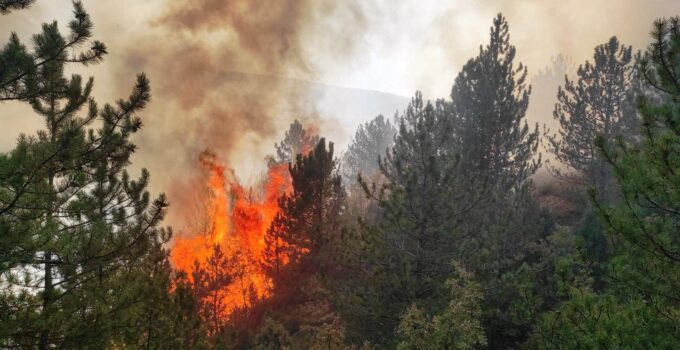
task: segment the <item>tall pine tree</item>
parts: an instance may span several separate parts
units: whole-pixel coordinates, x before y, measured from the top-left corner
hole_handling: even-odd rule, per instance
[[[452,103],[457,141],[453,146],[462,150],[462,170],[472,176],[478,176],[481,180],[480,184],[490,187],[499,186],[499,190],[504,191],[516,190],[523,186],[540,165],[540,158],[535,160],[538,144],[538,125],[532,130],[528,127],[525,117],[529,102],[531,88],[526,85],[527,69],[521,62],[515,67],[516,48],[510,44],[509,26],[505,18],[500,13],[494,20],[490,33],[490,43],[481,48],[478,56],[468,61],[455,80],[451,93]]]
[[[581,183],[593,185],[601,199],[611,199],[612,194],[609,188],[611,184],[611,169],[598,151],[594,141],[597,135],[601,135],[605,143],[611,145],[617,135],[633,136],[636,119],[635,105],[631,96],[632,88],[633,60],[631,47],[620,44],[616,37],[612,37],[608,42],[595,48],[593,63],[587,61],[577,69],[578,81],[573,81],[565,76],[564,87],[559,87],[557,96],[559,101],[554,110],[554,118],[559,121],[560,127],[558,134],[546,135],[549,149],[558,161],[567,167],[565,171],[556,167],[551,168],[557,175]]]
[[[317,145],[307,155],[297,154],[295,163],[290,165],[293,191],[279,199],[280,212],[275,217],[265,238],[264,267],[273,281],[273,293],[270,311],[290,332],[299,348],[332,348],[330,344],[340,345],[344,338],[344,332],[339,317],[333,308],[330,296],[331,292],[326,280],[334,278],[341,272],[336,258],[340,240],[340,222],[345,194],[338,168],[338,161],[334,157],[332,142],[327,145],[325,139],[321,138]]]
[[[359,343],[360,333],[370,341],[383,346],[397,346],[394,336],[401,314],[414,303],[428,311],[437,305],[442,307],[446,302],[439,296],[446,295],[445,281],[451,270],[451,263],[458,251],[457,244],[462,239],[456,230],[458,217],[468,203],[461,189],[466,181],[459,177],[457,156],[445,147],[453,134],[445,101],[439,100],[433,103],[424,101],[420,93],[416,93],[405,112],[399,118],[399,127],[393,144],[379,164],[384,183],[377,191],[360,178],[366,194],[377,200],[382,209],[382,217],[377,223],[365,222],[358,228],[348,233],[346,241],[346,264],[351,271],[344,282],[346,291],[341,294],[342,311],[350,326],[348,332],[350,339]]]
[[[29,54],[14,34],[2,54],[2,98],[28,101],[46,125],[34,136],[21,135],[14,151],[0,155],[0,261],[0,282],[4,291],[0,296],[0,342],[8,346],[48,348],[59,347],[103,347],[136,342],[145,330],[135,327],[144,304],[151,301],[147,291],[154,267],[167,267],[162,244],[169,239],[170,231],[159,227],[168,206],[164,196],[152,199],[147,191],[149,173],[144,169],[139,179],[133,181],[125,170],[135,149],[129,138],[141,128],[141,121],[136,115],[150,100],[149,82],[142,73],[128,99],[99,108],[91,97],[93,79],[84,81],[80,75],[64,76],[67,63],[96,63],[105,52],[104,46],[95,40],[91,49],[80,52],[72,51],[87,42],[91,35],[92,21],[79,2],[74,2],[75,19],[69,25],[71,33],[66,38],[60,34],[56,23],[43,25],[43,32],[34,37],[34,52]]]
[[[539,136],[538,125],[531,129],[525,119],[532,87],[527,85],[527,66],[515,63],[516,49],[510,42],[509,26],[505,18],[500,14],[493,20],[488,45],[480,47],[479,55],[469,60],[456,78],[451,93],[451,120],[454,124],[454,136],[450,148],[461,155],[460,173],[476,182],[468,190],[471,197],[478,197],[475,207],[465,214],[459,229],[468,238],[462,245],[460,260],[474,272],[485,286],[484,320],[490,347],[508,346],[521,340],[526,334],[526,325],[530,319],[513,319],[509,310],[513,305],[513,298],[519,286],[505,283],[518,273],[528,258],[528,247],[542,239],[546,232],[546,222],[531,195],[532,183],[530,178],[541,165],[541,156],[538,152]]]

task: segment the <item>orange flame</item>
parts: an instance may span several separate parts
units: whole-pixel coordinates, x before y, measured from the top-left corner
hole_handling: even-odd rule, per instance
[[[226,258],[234,258],[233,271],[228,272],[234,279],[220,294],[222,301],[221,317],[228,317],[235,309],[248,309],[251,295],[262,300],[270,295],[271,282],[262,270],[262,260],[266,233],[272,221],[278,212],[278,199],[292,188],[287,163],[270,165],[267,176],[258,194],[246,190],[234,179],[233,172],[210,156],[201,156],[201,162],[209,172],[208,186],[210,191],[206,205],[208,210],[208,227],[198,235],[191,237],[176,237],[170,258],[175,268],[187,272],[189,280],[193,281],[192,273],[195,269],[195,262],[203,266],[211,255],[214,246],[219,245]]]

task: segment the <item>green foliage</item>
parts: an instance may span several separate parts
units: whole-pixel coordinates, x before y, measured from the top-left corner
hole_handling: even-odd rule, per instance
[[[400,336],[401,340],[397,348],[402,350],[419,349],[472,349],[486,345],[486,338],[481,323],[481,309],[482,297],[481,285],[474,281],[473,277],[458,264],[454,264],[454,275],[446,282],[450,289],[450,301],[442,313],[431,317],[427,315],[414,304],[402,315],[397,332]]]
[[[528,343],[530,348],[545,349],[611,349],[615,348],[626,349],[676,349],[678,345],[676,334],[677,325],[670,320],[659,318],[654,309],[650,307],[649,302],[634,296],[624,299],[607,294],[597,294],[587,289],[583,290],[576,289],[571,292],[569,301],[560,305],[556,312],[545,315],[537,337]]]
[[[418,91],[405,111],[395,117],[398,128],[381,116],[359,127],[343,161],[342,175],[331,144],[294,121],[269,161],[270,167],[287,163],[293,190],[279,198],[279,211],[265,235],[262,268],[273,282],[270,298],[259,300],[252,291],[246,311],[238,310],[227,319],[224,289],[236,279],[238,257],[226,257],[217,245],[205,265],[196,264],[192,276],[173,272],[163,247],[172,232],[160,226],[168,204],[163,194],[151,199],[147,170],[133,180],[126,170],[136,147],[130,139],[142,128],[138,114],[150,100],[150,82],[140,74],[129,98],[99,107],[92,97],[93,79],[64,75],[70,64],[98,63],[107,52],[104,44],[92,39],[92,21],[77,0],[67,36],[60,33],[56,23],[45,24],[29,50],[13,33],[0,52],[0,100],[27,102],[45,123],[37,135],[21,135],[14,150],[0,155],[0,347],[30,348],[287,349],[460,349],[501,348],[561,349],[680,348],[680,175],[680,18],[657,21],[653,42],[634,70],[632,48],[621,45],[615,37],[595,48],[594,60],[579,67],[577,80],[565,79],[553,115],[560,124],[559,135],[547,136],[551,153],[570,170],[555,174],[590,186],[594,209],[573,198],[574,214],[557,227],[552,216],[538,204],[531,178],[541,165],[538,129],[530,128],[525,118],[531,93],[525,65],[516,64],[506,19],[500,14],[494,19],[489,40],[464,66],[452,85],[451,100],[425,101]],[[29,7],[31,0],[0,0],[0,14]],[[351,188],[348,201],[342,176],[361,187]],[[560,187],[545,192],[569,192]],[[631,101],[638,94],[638,111]]]
[[[680,166],[680,159],[676,156],[680,140],[676,120],[680,114],[680,82],[677,78],[680,68],[680,19],[675,19],[657,21],[653,35],[654,41],[641,60],[640,71],[650,86],[658,91],[654,99],[646,95],[639,96],[639,110],[643,118],[642,139],[638,142],[620,139],[614,145],[601,136],[596,142],[608,164],[612,167],[622,195],[621,203],[612,205],[591,192],[597,211],[612,242],[610,259],[602,275],[607,287],[596,293],[592,287],[592,277],[563,283],[566,299],[556,310],[545,315],[536,336],[530,344],[538,348],[648,348],[671,349],[680,346],[678,277],[680,273],[677,256],[680,249],[677,238],[678,208],[680,204],[677,194],[680,183],[674,174]]]
[[[538,125],[531,129],[525,119],[532,88],[526,82],[528,69],[521,63],[515,63],[516,49],[510,42],[509,27],[505,18],[500,14],[493,21],[488,44],[481,47],[478,55],[467,62],[455,80],[451,93],[451,109],[455,137],[450,145],[452,151],[460,153],[461,165],[457,170],[463,176],[472,180],[470,186],[459,188],[474,200],[474,206],[461,216],[458,228],[465,240],[457,242],[459,254],[456,258],[468,265],[485,287],[484,320],[490,348],[512,345],[522,341],[533,321],[529,315],[537,306],[541,298],[534,293],[533,272],[527,263],[532,245],[537,245],[550,231],[551,222],[535,202],[531,194],[533,187],[530,178],[541,165],[541,156],[538,152],[539,136]]]
[[[598,209],[603,218],[608,231],[619,243],[615,248],[617,256],[612,262],[611,273],[616,285],[626,285],[621,288],[633,288],[632,295],[637,295],[660,309],[658,317],[680,322],[680,285],[677,281],[680,274],[680,241],[677,234],[680,209],[680,179],[676,174],[680,164],[680,159],[677,155],[680,150],[680,130],[677,126],[680,115],[680,29],[680,19],[676,18],[669,20],[661,20],[655,23],[653,34],[655,40],[643,57],[640,68],[648,84],[657,90],[662,99],[654,101],[643,95],[639,100],[640,112],[643,118],[643,138],[639,145],[620,140],[617,146],[610,146],[600,138],[598,145],[613,168],[622,193],[623,204],[610,208],[598,201]],[[679,335],[677,328],[673,333]]]
[[[42,33],[35,35],[33,39],[33,52],[29,52],[25,46],[20,42],[16,33],[12,33],[7,44],[0,52],[0,101],[15,100],[22,100],[27,101],[47,94],[54,89],[51,81],[44,76],[44,72],[58,70],[66,64],[75,63],[87,65],[100,62],[107,52],[104,44],[96,40],[91,41],[93,23],[80,1],[74,1],[74,19],[68,25],[70,33],[65,37],[60,34],[56,22],[49,24],[43,24]],[[0,3],[0,13],[5,13],[10,10],[27,7],[33,1],[17,0],[5,0]],[[89,44],[89,49],[79,51],[78,48]]]
[[[0,99],[27,101],[44,121],[44,128],[32,136],[21,135],[14,151],[0,155],[0,227],[3,237],[0,241],[0,340],[4,346],[28,348],[80,347],[99,348],[144,344],[153,348],[167,341],[159,333],[172,337],[169,326],[152,306],[165,302],[172,304],[167,293],[170,270],[162,245],[170,239],[171,231],[160,226],[168,205],[164,194],[153,199],[148,192],[149,174],[144,168],[138,179],[131,179],[126,169],[136,148],[130,139],[141,127],[141,121],[137,115],[150,100],[150,86],[146,76],[140,74],[129,98],[100,108],[92,98],[93,78],[84,81],[80,75],[64,76],[68,63],[90,64],[99,62],[106,52],[103,44],[93,41],[90,49],[79,52],[74,49],[87,43],[91,35],[92,22],[80,2],[74,2],[74,19],[69,25],[70,34],[64,37],[60,34],[56,23],[43,25],[42,32],[33,37],[33,52],[29,53],[14,34],[0,56]]]
[[[235,277],[233,274],[236,257],[229,257],[224,254],[219,245],[214,245],[212,252],[204,264],[199,264],[197,260],[194,265],[192,276],[192,287],[193,293],[197,301],[197,312],[205,323],[207,332],[209,336],[214,336],[220,333],[225,325],[227,320],[224,313],[228,306],[224,290],[234,281]]]
[[[7,14],[14,10],[25,9],[29,7],[36,0],[0,0],[0,14]]]
[[[270,318],[266,318],[258,333],[255,337],[255,342],[254,349],[259,350],[278,350],[291,348],[291,336],[282,324]]]
[[[337,253],[340,240],[340,219],[345,194],[338,168],[338,163],[334,156],[332,143],[326,144],[325,138],[321,138],[317,145],[307,155],[297,154],[295,163],[289,166],[293,190],[279,199],[279,210],[266,235],[263,264],[264,270],[273,280],[272,298],[268,302],[268,315],[283,325],[291,336],[292,348],[331,349],[344,347],[344,327],[332,304],[333,292],[329,287],[329,281],[337,277],[340,272],[337,260]]]
[[[323,271],[328,271],[331,267],[326,259],[339,238],[339,218],[345,193],[338,170],[337,162],[333,154],[333,142],[327,146],[323,137],[308,155],[297,154],[295,163],[289,166],[292,182],[292,193],[283,195],[279,201],[280,212],[275,217],[265,238],[264,266],[276,285],[275,288],[287,285],[286,274],[299,274],[308,275]],[[283,264],[287,265],[284,273]]]
[[[455,119],[455,133],[457,138],[452,145],[462,156],[462,171],[471,176],[478,176],[478,186],[499,186],[504,190],[520,188],[541,164],[540,157],[535,158],[538,145],[538,124],[531,131],[524,117],[528,107],[531,88],[526,86],[527,68],[521,63],[515,68],[514,61],[517,50],[510,43],[509,28],[506,20],[500,13],[494,20],[490,33],[490,42],[484,47],[480,47],[479,55],[469,60],[456,78],[451,93],[452,102],[451,106]]]
[[[346,310],[351,313],[352,329],[368,329],[369,340],[378,344],[389,344],[394,342],[393,333],[398,323],[399,314],[414,302],[436,302],[440,291],[445,290],[445,281],[449,271],[450,262],[455,253],[455,228],[457,212],[462,211],[463,203],[459,202],[455,189],[461,181],[456,172],[457,158],[444,148],[451,137],[451,125],[444,101],[424,102],[418,92],[402,116],[394,145],[380,162],[381,174],[386,179],[380,190],[375,191],[360,178],[366,194],[377,200],[382,210],[381,224],[368,223],[348,232],[345,240],[352,263],[349,284],[355,287],[349,287]]]
[[[450,122],[446,113],[444,101],[437,101],[433,104],[423,101],[421,94],[417,93],[401,119],[400,127],[393,147],[386,155],[381,165],[381,171],[388,181],[381,191],[379,199],[386,223],[383,229],[388,246],[401,261],[394,261],[406,269],[403,282],[409,285],[403,292],[426,297],[425,289],[432,292],[431,283],[447,274],[449,262],[453,253],[454,231],[457,213],[463,211],[463,206],[457,199],[461,196],[455,192],[461,180],[455,170],[458,164],[456,156],[444,149],[451,135]]]

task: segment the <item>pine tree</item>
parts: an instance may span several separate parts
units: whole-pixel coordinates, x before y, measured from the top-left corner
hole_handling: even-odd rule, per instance
[[[643,95],[639,96],[639,110],[642,117],[642,139],[639,145],[622,137],[613,145],[602,135],[595,141],[607,163],[612,167],[622,194],[622,204],[610,208],[592,192],[591,197],[596,200],[598,212],[602,215],[606,229],[616,244],[610,270],[614,284],[624,289],[626,294],[635,295],[657,308],[659,321],[666,326],[677,325],[680,320],[680,266],[680,242],[677,234],[680,215],[680,184],[674,175],[680,165],[677,155],[680,150],[680,129],[678,125],[680,101],[680,16],[667,20],[657,20],[651,33],[654,40],[642,58],[639,69],[647,84],[657,91],[660,100]],[[680,340],[680,331],[674,326],[667,331]],[[622,287],[619,281],[625,281]]]
[[[63,37],[58,30],[56,22],[43,25],[42,33],[36,36],[34,42],[33,52],[29,52],[25,46],[21,43],[16,33],[12,33],[8,42],[0,52],[0,101],[17,100],[27,101],[31,98],[38,97],[49,93],[51,88],[49,82],[39,77],[46,66],[63,66],[67,64],[81,64],[85,65],[99,63],[107,52],[104,44],[97,40],[91,40],[92,23],[81,2],[77,1],[74,4],[74,19],[69,24],[70,33],[67,37]],[[12,10],[28,7],[33,1],[19,0],[7,0],[0,3],[0,13],[4,14]],[[81,47],[89,44],[90,48],[86,50],[77,50]]]
[[[163,259],[161,263],[154,261],[156,257],[144,258],[145,265],[137,276],[137,280],[130,280],[129,285],[139,288],[139,295],[144,295],[144,300],[140,308],[132,308],[127,311],[134,315],[122,340],[114,341],[111,347],[149,349],[203,349],[207,348],[206,330],[199,311],[199,304],[195,297],[194,289],[184,272],[175,272],[172,268],[166,254],[162,254]]]
[[[364,335],[371,342],[385,346],[395,346],[394,334],[401,315],[414,301],[431,308],[433,304],[444,304],[440,297],[445,289],[445,281],[450,271],[450,263],[457,253],[457,244],[462,239],[456,230],[458,216],[470,203],[460,189],[464,187],[465,181],[457,176],[457,157],[444,147],[453,135],[445,101],[439,100],[433,103],[423,101],[421,93],[417,93],[399,120],[400,124],[393,146],[380,162],[380,171],[385,180],[379,191],[374,191],[364,180],[360,179],[367,194],[377,200],[382,210],[382,217],[378,224],[366,222],[348,234],[345,241],[348,259],[345,263],[351,271],[345,281],[345,293],[341,293],[343,317],[349,320],[351,326],[348,331],[351,339],[360,343],[356,333]]]
[[[452,135],[443,101],[438,101],[434,104],[424,102],[418,92],[402,117],[399,130],[393,148],[389,150],[381,164],[381,171],[388,181],[383,190],[384,196],[381,201],[389,227],[388,238],[405,255],[410,257],[410,267],[414,269],[412,277],[428,279],[446,270],[451,252],[452,238],[455,226],[456,213],[461,210],[455,194],[459,180],[456,176],[457,162],[456,155],[447,152],[443,147]],[[430,288],[417,282],[419,288]]]
[[[355,135],[343,156],[342,168],[345,181],[349,184],[356,183],[357,175],[360,174],[366,178],[370,178],[380,170],[379,165],[379,160],[387,151],[392,146],[397,129],[393,125],[390,120],[380,115],[372,120],[359,126],[356,131]]]
[[[376,202],[367,197],[358,180],[359,176],[377,186],[383,185],[384,180],[379,167],[379,161],[392,146],[397,129],[387,118],[380,115],[372,120],[358,127],[354,137],[342,159],[342,171],[348,194],[345,213],[347,224],[353,223],[359,217],[366,219],[379,220],[380,211]]]
[[[267,256],[280,257],[266,262],[268,269],[273,272],[276,266],[282,266],[281,256],[285,256],[287,269],[306,274],[324,270],[329,267],[318,265],[319,261],[334,242],[339,228],[339,216],[344,195],[344,191],[338,171],[337,161],[333,156],[333,143],[327,147],[323,137],[309,155],[298,154],[295,163],[290,165],[290,172],[293,188],[292,193],[283,195],[279,202],[280,211],[273,222],[266,238]]]
[[[449,147],[461,154],[460,173],[474,180],[474,184],[465,190],[478,199],[475,206],[465,214],[458,228],[468,239],[460,244],[461,255],[456,258],[470,267],[484,285],[484,321],[490,347],[509,346],[520,341],[526,335],[526,320],[512,320],[510,311],[516,286],[505,283],[506,276],[514,275],[529,258],[529,247],[544,238],[548,224],[531,195],[533,185],[530,178],[541,165],[541,157],[538,151],[539,138],[538,125],[530,130],[526,117],[531,89],[526,82],[528,68],[521,63],[515,65],[516,49],[510,42],[509,25],[500,13],[493,21],[488,45],[481,47],[478,56],[469,60],[456,78],[451,93],[451,111],[455,137]]]
[[[384,189],[385,196],[381,202],[388,222],[387,239],[407,258],[415,288],[426,290],[430,288],[425,282],[447,271],[452,251],[452,241],[455,225],[456,213],[459,209],[455,192],[458,179],[456,175],[457,162],[455,156],[445,151],[442,147],[451,135],[443,100],[433,104],[422,101],[422,96],[418,93],[412,101],[402,118],[394,147],[386,154],[384,162],[381,162],[381,170],[388,182]],[[414,290],[415,295],[423,294]]]
[[[594,279],[594,288],[598,289],[604,282],[601,275],[610,253],[610,249],[601,226],[584,192],[584,187],[593,187],[600,201],[611,202],[618,200],[619,194],[613,181],[612,170],[594,143],[599,134],[607,145],[614,145],[617,135],[636,140],[638,131],[636,126],[638,117],[634,107],[634,94],[641,92],[636,81],[633,61],[632,48],[621,44],[615,36],[606,43],[598,46],[594,50],[593,63],[587,61],[577,69],[578,80],[574,81],[565,76],[564,87],[560,87],[557,94],[558,102],[555,107],[553,115],[560,125],[558,134],[546,135],[548,149],[565,168],[552,167],[548,168],[561,180],[576,188],[585,201],[584,206],[579,213],[581,218],[574,232],[584,239],[584,254],[600,266],[595,268]]]
[[[451,93],[452,102],[451,107],[455,116],[455,134],[459,137],[452,147],[462,149],[461,170],[472,176],[479,176],[481,185],[491,187],[498,186],[501,191],[516,190],[523,186],[540,165],[540,157],[535,160],[538,144],[538,124],[532,132],[525,119],[531,88],[526,86],[527,68],[520,63],[515,69],[514,62],[516,50],[510,43],[508,23],[500,13],[494,20],[490,33],[490,43],[485,47],[480,47],[480,52],[478,56],[468,61],[455,80]]]
[[[559,135],[546,135],[549,149],[562,164],[569,168],[565,171],[553,166],[552,171],[559,176],[570,180],[593,185],[602,199],[612,197],[609,189],[611,178],[610,169],[598,151],[594,141],[597,135],[601,135],[607,145],[612,145],[617,135],[633,136],[636,115],[631,95],[632,87],[633,59],[630,46],[621,45],[616,37],[612,37],[607,43],[597,46],[593,58],[593,63],[587,61],[577,69],[578,81],[573,81],[565,76],[565,86],[558,89],[558,103],[555,107],[553,115],[560,125]]]
[[[25,9],[29,7],[36,0],[0,0],[0,14],[7,14],[14,10]]]
[[[300,122],[296,119],[290,126],[286,132],[283,140],[279,143],[275,143],[276,155],[270,159],[270,164],[290,163],[295,162],[297,154],[304,154],[316,146],[319,141],[319,136],[314,134],[309,130],[305,129]]]
[[[680,347],[680,332],[677,326],[680,321],[680,291],[679,277],[680,245],[678,241],[679,184],[675,173],[680,166],[677,154],[680,149],[680,132],[678,121],[680,105],[680,38],[680,17],[656,21],[652,35],[654,40],[642,58],[637,76],[645,79],[644,83],[656,91],[651,97],[646,94],[639,96],[638,105],[642,120],[640,140],[621,137],[609,141],[602,133],[593,142],[597,147],[601,157],[612,170],[621,194],[620,202],[612,203],[598,195],[596,187],[590,191],[599,218],[611,240],[611,257],[606,263],[603,275],[604,288],[594,289],[592,278],[587,274],[563,281],[565,300],[556,310],[544,315],[530,346],[543,349],[570,348],[615,348],[619,347],[671,349]]]
[[[256,336],[254,349],[259,350],[275,350],[286,349],[290,347],[292,341],[288,332],[282,324],[274,320],[267,318]]]
[[[86,346],[103,347],[128,341],[141,334],[127,326],[138,322],[138,311],[148,300],[145,288],[151,276],[150,264],[162,264],[166,253],[160,246],[170,238],[170,231],[159,227],[168,205],[164,195],[152,200],[147,190],[150,174],[144,169],[139,179],[132,180],[125,169],[135,148],[129,138],[141,128],[141,121],[136,115],[150,100],[149,80],[141,73],[129,98],[100,109],[91,97],[93,79],[84,82],[80,75],[63,76],[67,63],[93,63],[100,60],[105,51],[102,43],[94,42],[91,50],[73,54],[72,49],[88,41],[93,23],[79,2],[74,2],[75,20],[70,23],[71,34],[65,39],[59,32],[56,23],[43,26],[43,32],[34,37],[34,53],[28,56],[14,34],[3,53],[2,99],[26,100],[45,121],[45,129],[32,136],[22,135],[15,150],[0,156],[0,263],[1,286],[5,291],[0,297],[0,340],[4,345],[41,348]],[[17,68],[12,60],[18,56],[21,63],[34,62]]]
[[[195,263],[192,275],[193,284],[192,288],[195,298],[198,302],[197,311],[206,324],[208,335],[214,337],[218,336],[225,326],[227,320],[226,311],[229,306],[224,291],[236,278],[233,273],[237,258],[225,256],[219,245],[215,245],[210,256],[204,264]]]
[[[330,291],[325,280],[334,278],[339,272],[339,267],[334,258],[340,241],[340,218],[345,194],[338,168],[338,163],[333,154],[333,144],[326,145],[326,140],[322,137],[315,148],[306,155],[298,154],[295,163],[289,166],[293,187],[292,192],[283,196],[279,201],[280,212],[273,221],[265,239],[265,249],[263,267],[273,281],[273,297],[271,311],[279,322],[285,325],[297,342],[307,344],[301,348],[308,348],[318,336],[326,339],[326,332],[336,328],[338,319],[330,303]]]

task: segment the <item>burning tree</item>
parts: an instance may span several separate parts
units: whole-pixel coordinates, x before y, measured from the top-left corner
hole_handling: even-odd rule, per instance
[[[209,297],[213,299],[212,306],[220,310],[212,310],[206,314],[205,320],[211,320],[211,327],[227,320],[235,310],[244,310],[252,307],[253,301],[267,296],[270,283],[262,271],[259,264],[264,246],[264,235],[277,211],[276,201],[289,185],[283,165],[275,166],[269,168],[267,181],[263,186],[260,195],[246,190],[236,182],[232,171],[218,162],[214,154],[205,151],[200,158],[201,163],[208,172],[208,181],[209,193],[205,205],[206,222],[194,236],[177,238],[174,243],[171,259],[177,269],[187,272],[190,281],[197,289],[196,293],[199,300]],[[217,317],[221,322],[214,321]]]
[[[225,314],[229,308],[229,296],[224,288],[233,283],[235,279],[235,265],[238,263],[235,257],[226,256],[219,245],[215,245],[212,250],[212,254],[208,257],[204,264],[195,261],[194,269],[192,275],[194,294],[198,303],[198,311],[202,319],[207,323],[208,329],[208,333],[212,335],[218,333],[223,326],[227,315]]]
[[[332,308],[330,301],[331,292],[324,282],[338,273],[338,267],[334,259],[340,239],[340,217],[345,194],[338,168],[338,164],[333,153],[333,142],[327,145],[323,137],[313,150],[307,155],[297,155],[295,164],[289,167],[292,180],[292,190],[281,197],[279,201],[279,211],[267,232],[263,264],[264,270],[273,281],[272,312],[285,326],[298,334],[294,334],[302,348],[308,348],[322,340],[324,344],[341,342],[344,334],[339,318]]]
[[[260,322],[258,302],[271,296],[274,283],[266,268],[266,262],[271,261],[269,247],[270,233],[281,219],[280,198],[293,191],[293,179],[289,171],[290,152],[308,152],[319,138],[295,120],[281,144],[276,144],[277,156],[269,159],[266,177],[254,188],[246,188],[239,184],[233,171],[219,161],[215,154],[208,151],[201,153],[199,160],[205,172],[208,192],[200,210],[204,217],[192,228],[193,234],[175,238],[171,256],[172,263],[178,270],[186,272],[186,278],[197,302],[197,311],[206,324],[208,335],[215,339],[220,338],[230,327],[242,328]],[[282,266],[288,264],[290,251],[280,250],[276,260]],[[277,240],[282,245],[289,246],[285,241]]]

